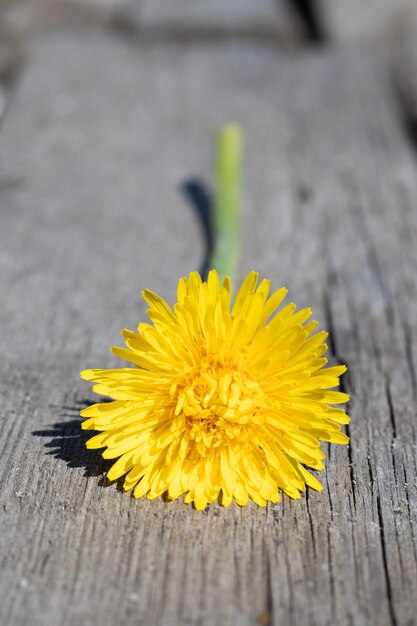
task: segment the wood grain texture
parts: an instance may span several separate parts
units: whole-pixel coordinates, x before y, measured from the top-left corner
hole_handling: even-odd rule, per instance
[[[417,471],[416,467],[417,333],[417,161],[400,121],[385,57],[363,48],[292,54],[242,43],[146,46],[97,33],[59,33],[39,37],[28,51],[28,62],[0,131],[1,275],[2,294],[0,474],[1,623],[16,625],[254,626],[258,624],[403,626],[417,623]],[[349,364],[345,387],[351,395],[351,447],[327,447],[327,470],[319,474],[326,489],[320,494],[309,491],[298,503],[284,497],[281,503],[266,508],[210,505],[203,513],[179,502],[135,500],[102,477],[109,464],[84,446],[88,434],[80,432],[78,410],[94,399],[86,384],[78,379],[79,369],[115,365],[107,347],[118,342],[118,329],[132,326],[145,316],[138,292],[148,286],[172,301],[177,277],[199,266],[203,248],[196,220],[178,190],[188,175],[209,176],[211,133],[229,118],[244,124],[246,134],[245,252],[241,272],[254,268],[272,279],[275,288],[285,283],[298,306],[311,305],[322,326],[331,329],[333,359]]]

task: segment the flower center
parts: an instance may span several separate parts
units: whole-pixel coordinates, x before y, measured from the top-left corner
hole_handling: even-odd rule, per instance
[[[241,371],[235,367],[217,363],[213,364],[203,361],[198,368],[194,368],[179,378],[171,387],[170,394],[175,402],[174,417],[180,419],[185,426],[191,439],[195,442],[200,453],[204,456],[209,447],[218,447],[227,441],[239,437],[240,441],[249,439],[251,435],[251,426],[261,424],[264,420],[263,410],[266,406],[266,400],[259,384],[246,373]]]

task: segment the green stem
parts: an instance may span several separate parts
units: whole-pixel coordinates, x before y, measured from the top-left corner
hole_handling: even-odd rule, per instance
[[[241,128],[236,125],[230,124],[221,128],[216,141],[215,162],[215,189],[214,212],[214,230],[215,238],[212,267],[217,270],[221,281],[228,275],[233,280],[238,265],[240,254],[240,232],[241,190],[242,148],[243,141]]]

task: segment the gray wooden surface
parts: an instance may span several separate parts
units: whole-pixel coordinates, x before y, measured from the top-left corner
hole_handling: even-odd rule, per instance
[[[392,73],[404,74],[393,61],[391,48],[369,34],[369,43],[306,49],[243,39],[168,41],[124,37],[122,32],[74,19],[69,27],[56,23],[28,35],[25,66],[1,77],[6,103],[0,133],[0,351],[0,482],[0,623],[22,625],[254,626],[259,625],[416,625],[417,599],[417,157]],[[231,118],[243,124],[246,133],[245,242],[241,274],[253,268],[272,279],[275,288],[285,284],[299,306],[311,305],[323,328],[331,330],[333,358],[350,366],[344,385],[351,396],[351,447],[326,447],[327,469],[320,474],[325,490],[261,509],[252,504],[242,508],[211,505],[202,513],[179,502],[133,500],[103,478],[109,464],[84,446],[89,433],[80,432],[78,410],[95,399],[87,384],[77,378],[80,369],[116,365],[107,348],[119,341],[119,330],[145,318],[139,290],[149,287],[172,301],[178,278],[201,265],[204,244],[196,218],[179,189],[188,176],[210,177],[210,145],[215,127]]]

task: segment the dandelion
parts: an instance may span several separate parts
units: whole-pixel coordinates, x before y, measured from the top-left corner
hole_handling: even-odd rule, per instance
[[[108,479],[115,480],[124,476],[124,490],[132,489],[135,497],[157,498],[165,493],[170,500],[185,494],[185,503],[193,503],[198,510],[217,499],[226,507],[234,500],[243,507],[250,498],[258,505],[279,501],[281,492],[298,499],[307,486],[320,491],[323,486],[306,468],[324,469],[321,440],[344,445],[349,439],[339,428],[350,421],[343,409],[334,407],[347,401],[348,395],[334,390],[346,369],[344,365],[326,368],[326,331],[314,332],[318,323],[309,320],[313,312],[307,308],[296,312],[294,303],[280,306],[287,292],[283,287],[269,297],[270,281],[264,279],[257,287],[258,277],[254,271],[248,274],[231,305],[231,282],[227,276],[221,285],[217,271],[212,270],[204,283],[196,271],[179,281],[176,303],[172,310],[159,296],[147,290],[142,293],[149,307],[148,315],[153,324],[140,323],[136,332],[123,330],[126,348],[113,347],[114,354],[132,363],[134,367],[104,370],[97,369],[82,371],[81,377],[95,383],[94,391],[111,398],[111,402],[92,405],[82,411],[84,429],[101,431],[87,442],[87,448],[104,448],[103,458],[117,460],[108,472]]]

